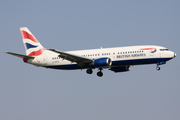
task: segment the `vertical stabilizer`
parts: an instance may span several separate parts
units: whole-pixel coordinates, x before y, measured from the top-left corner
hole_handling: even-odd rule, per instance
[[[27,27],[21,27],[20,29],[22,37],[26,52],[26,55],[31,56],[38,56],[42,54],[45,49],[33,35],[29,30]]]

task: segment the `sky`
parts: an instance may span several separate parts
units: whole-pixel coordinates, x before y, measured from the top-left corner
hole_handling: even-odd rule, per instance
[[[1,59],[0,66],[0,120],[50,120],[115,120],[121,119],[126,120],[171,120],[179,120],[180,116],[180,71],[179,73],[180,64],[178,64],[180,51],[179,47],[180,41],[180,0],[153,0],[149,1],[143,0],[91,0],[54,0],[50,1],[44,0],[31,0],[27,1],[21,0],[2,0],[0,6],[0,42],[0,53]],[[25,54],[25,50],[23,45],[19,27],[28,27],[35,36],[45,48],[52,48],[64,51],[67,51],[113,47],[129,46],[136,45],[157,45],[166,47],[177,54],[177,57],[167,62],[167,64],[160,66],[161,70],[157,72],[155,64],[149,65],[132,66],[130,72],[119,73],[115,73],[106,69],[103,70],[104,76],[100,78],[96,74],[98,70],[94,69],[92,75],[86,74],[86,70],[76,70],[68,71],[48,69],[34,66],[24,63],[21,59],[4,53],[6,51]]]

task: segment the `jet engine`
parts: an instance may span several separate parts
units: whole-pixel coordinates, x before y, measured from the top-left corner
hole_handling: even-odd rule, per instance
[[[100,59],[95,59],[93,65],[95,68],[98,67],[106,67],[111,66],[112,62],[110,58],[98,58]]]

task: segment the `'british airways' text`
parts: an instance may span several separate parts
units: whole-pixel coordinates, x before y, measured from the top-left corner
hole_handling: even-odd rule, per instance
[[[147,55],[145,54],[133,54],[129,55],[118,55],[117,58],[122,58],[135,57],[145,57]]]

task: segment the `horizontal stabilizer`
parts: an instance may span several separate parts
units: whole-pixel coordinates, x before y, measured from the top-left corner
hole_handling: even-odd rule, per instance
[[[31,59],[29,58],[33,59],[35,57],[24,55],[15,53],[9,52],[5,52],[5,53],[13,55],[17,57]]]

